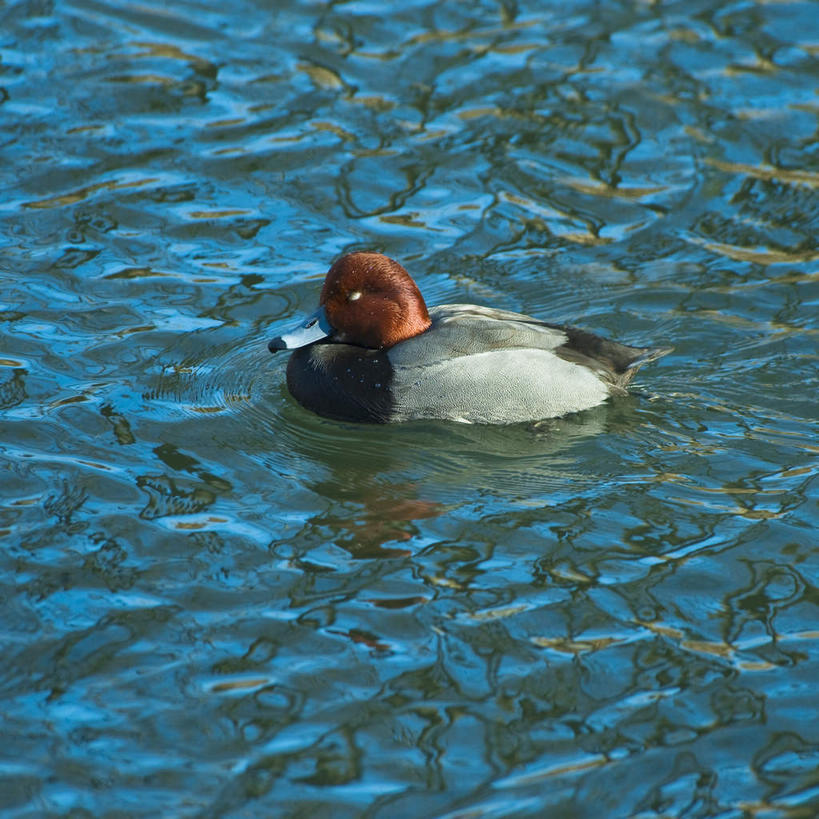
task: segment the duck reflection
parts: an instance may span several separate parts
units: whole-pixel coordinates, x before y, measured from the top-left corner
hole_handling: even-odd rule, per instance
[[[319,468],[323,477],[307,484],[312,491],[330,502],[324,510],[310,519],[310,525],[326,532],[328,540],[358,559],[407,557],[412,553],[409,543],[420,534],[418,522],[438,518],[463,505],[465,499],[488,501],[498,495],[537,499],[569,486],[576,488],[590,478],[577,470],[572,448],[610,428],[612,420],[605,406],[573,416],[530,424],[499,427],[433,422],[422,422],[390,427],[352,425],[318,419],[300,410],[284,414],[288,423],[282,431],[289,438],[295,455],[311,462],[302,469],[314,473]]]

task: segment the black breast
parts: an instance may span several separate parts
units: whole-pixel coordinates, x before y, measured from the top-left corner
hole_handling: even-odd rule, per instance
[[[385,352],[345,344],[317,343],[293,352],[287,366],[287,385],[291,393],[303,406],[320,415],[340,420],[363,422],[386,423],[392,419],[394,402],[391,389],[393,370]]]

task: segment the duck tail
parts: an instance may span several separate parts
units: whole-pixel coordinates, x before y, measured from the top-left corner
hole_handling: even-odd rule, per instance
[[[664,347],[644,348],[629,348],[634,354],[617,373],[615,377],[615,386],[624,389],[632,381],[640,367],[646,364],[654,361],[672,352],[674,348],[671,346],[662,346]]]
[[[645,348],[626,366],[626,371],[635,371],[644,364],[652,362],[670,353],[674,350],[674,346],[663,346],[665,347]]]

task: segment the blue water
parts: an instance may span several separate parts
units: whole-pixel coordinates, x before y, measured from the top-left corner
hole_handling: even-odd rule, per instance
[[[817,338],[819,331],[819,13],[810,2],[401,3],[34,2],[0,4],[0,547],[0,813],[5,816],[432,817],[814,817],[819,809],[819,724]],[[285,355],[270,356],[266,340],[316,304],[323,275],[335,257],[354,248],[383,251],[407,266],[430,304],[467,300],[521,311],[642,345],[674,345],[673,354],[642,369],[630,396],[573,417],[506,428],[429,422],[377,428],[320,419],[296,405],[284,386]]]

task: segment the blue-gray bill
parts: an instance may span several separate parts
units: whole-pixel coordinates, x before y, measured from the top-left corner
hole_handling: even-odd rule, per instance
[[[320,306],[316,311],[300,321],[298,325],[288,332],[274,338],[269,342],[268,347],[271,352],[287,349],[296,349],[328,337],[334,332],[334,328],[330,325],[325,312],[324,306]]]

